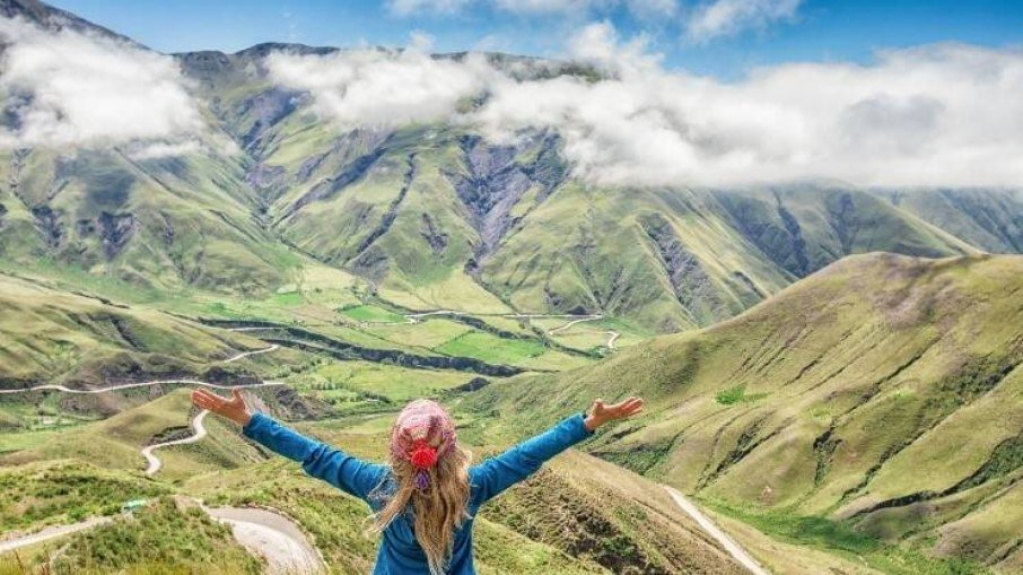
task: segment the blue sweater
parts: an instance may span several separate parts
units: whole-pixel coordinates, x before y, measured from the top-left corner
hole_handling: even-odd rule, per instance
[[[505,490],[539,470],[543,463],[592,434],[585,428],[583,415],[575,415],[563,421],[546,432],[524,442],[470,469],[470,498],[468,510],[471,517],[455,532],[452,555],[446,569],[447,575],[473,575],[472,533],[473,519],[482,505]],[[371,495],[378,486],[388,487],[383,483],[393,480],[389,466],[368,463],[324,444],[306,437],[262,414],[255,414],[243,430],[245,435],[281,455],[300,463],[309,475],[324,480],[345,492],[363,500],[376,512],[387,502]],[[414,535],[413,524],[409,517],[404,515],[396,518],[383,533],[373,575],[430,575],[426,558]]]

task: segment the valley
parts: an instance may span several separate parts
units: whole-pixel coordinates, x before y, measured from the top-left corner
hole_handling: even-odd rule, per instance
[[[200,51],[164,55],[38,0],[0,0],[0,16],[48,35],[169,62],[195,103],[204,128],[185,142],[141,139],[116,144],[0,147],[0,575],[199,573],[369,572],[376,553],[361,502],[306,477],[300,469],[244,437],[236,425],[191,406],[190,390],[242,391],[248,405],[367,460],[382,460],[395,414],[411,399],[434,398],[452,410],[463,442],[480,461],[600,399],[646,398],[646,413],[603,430],[482,510],[476,525],[476,562],[482,574],[537,574],[1014,575],[1023,569],[1023,192],[1015,188],[860,187],[829,179],[746,186],[606,184],[586,179],[570,160],[568,136],[546,127],[519,131],[511,141],[493,141],[463,122],[434,120],[349,126],[326,118],[314,94],[282,82],[272,64],[282,55],[337,57],[340,49],[268,42],[236,52]],[[510,79],[553,78],[584,85],[608,80],[608,72],[589,65],[495,53],[427,55],[429,62],[466,64],[475,56]],[[0,82],[4,134],[19,130],[18,110],[33,99]],[[22,42],[0,27],[0,60]],[[482,109],[488,94],[458,100],[458,109]]]

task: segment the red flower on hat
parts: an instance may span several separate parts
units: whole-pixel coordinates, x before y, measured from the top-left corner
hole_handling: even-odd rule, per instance
[[[413,466],[418,469],[428,469],[432,467],[436,464],[438,456],[436,448],[428,444],[422,440],[417,440],[410,455],[410,461]]]

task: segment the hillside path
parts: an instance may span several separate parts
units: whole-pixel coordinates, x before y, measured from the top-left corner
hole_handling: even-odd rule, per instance
[[[229,363],[237,361],[246,357],[267,353],[279,349],[279,345],[274,344],[266,348],[239,353],[225,360],[224,363]]]
[[[255,556],[267,561],[267,575],[308,575],[324,572],[324,563],[319,553],[296,524],[288,518],[269,510],[249,508],[202,508],[210,517],[230,526],[235,540]],[[7,540],[0,541],[0,554],[5,553],[96,527],[113,521],[114,517],[105,516],[92,518],[75,524],[47,527],[38,532]]]
[[[49,390],[75,394],[97,394],[149,386],[165,384],[188,384],[222,390],[245,389],[274,386],[282,386],[287,384],[280,381],[267,381],[257,384],[236,386],[216,384],[192,379],[180,378],[176,379],[154,380],[149,381],[118,385],[95,389],[72,389],[60,384],[45,384],[28,388],[12,389],[0,389],[0,394],[7,394],[22,393],[41,390]]]
[[[211,517],[230,526],[236,540],[255,556],[263,558],[267,563],[266,574],[271,575],[304,575],[324,572],[324,566],[321,556],[298,526],[288,518],[268,510],[252,508],[226,508],[203,508]]]
[[[0,540],[0,554],[10,552],[28,546],[88,529],[112,521],[113,517],[95,517],[78,523],[67,525],[63,525],[47,527],[35,533],[7,540]]]
[[[615,351],[615,343],[621,334],[616,331],[609,331],[605,333],[609,336],[606,346],[610,351]]]
[[[682,510],[699,524],[701,528],[722,545],[725,550],[738,562],[755,575],[771,575],[769,571],[760,566],[744,549],[722,530],[694,504],[679,491],[669,486],[663,486],[676,503]]]
[[[151,476],[155,474],[162,468],[162,461],[154,455],[153,451],[157,449],[171,446],[188,444],[198,442],[207,436],[207,431],[204,425],[204,419],[210,412],[206,410],[202,410],[192,421],[191,426],[193,430],[193,435],[182,439],[160,443],[145,447],[141,451],[142,456],[147,460],[148,464],[145,474]]]

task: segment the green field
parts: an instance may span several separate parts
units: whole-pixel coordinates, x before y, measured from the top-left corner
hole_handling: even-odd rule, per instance
[[[435,348],[435,351],[449,355],[458,356],[472,357],[493,363],[514,365],[529,359],[537,358],[546,353],[546,348],[540,343],[530,340],[505,340],[487,333],[477,332],[470,332],[456,337]]]
[[[325,364],[288,380],[297,389],[328,401],[336,399],[341,403],[377,398],[395,402],[403,402],[422,397],[438,397],[445,391],[468,382],[476,376],[462,372],[435,370],[412,370],[396,366],[358,361]]]
[[[361,305],[341,309],[339,312],[345,316],[360,322],[375,323],[403,323],[406,321],[404,316],[378,306],[370,305]]]
[[[409,324],[404,322],[382,325],[367,326],[367,330],[384,339],[404,345],[428,349],[432,349],[456,337],[473,330],[473,328],[461,323],[444,319],[429,319],[431,320]]]

